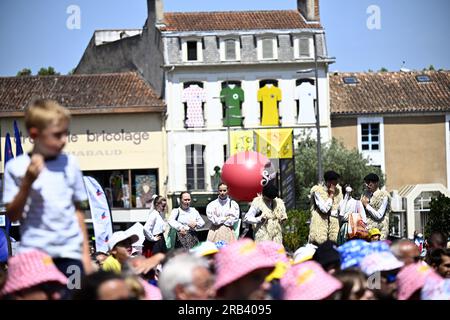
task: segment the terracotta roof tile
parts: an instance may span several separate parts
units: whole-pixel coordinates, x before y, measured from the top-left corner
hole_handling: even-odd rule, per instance
[[[389,72],[367,73],[340,73],[330,74],[330,97],[331,111],[332,115],[359,114],[399,113],[412,112],[445,112],[450,111],[450,71],[427,71],[423,72]],[[358,84],[344,84],[343,77],[356,77]],[[418,82],[416,77],[420,75],[426,75],[430,77],[431,82]]]
[[[5,112],[21,112],[34,98],[47,98],[56,100],[69,109],[83,111],[91,111],[96,109],[111,110],[118,108],[143,108],[149,111],[160,111],[165,105],[163,101],[159,99],[148,83],[136,73],[132,72],[125,73],[101,74],[52,76],[0,77],[0,113]]]
[[[179,12],[165,13],[165,31],[208,31],[231,30],[247,30],[270,29],[302,29],[321,28],[320,23],[307,23],[301,14],[296,10],[281,10],[277,11],[239,11],[217,12]]]

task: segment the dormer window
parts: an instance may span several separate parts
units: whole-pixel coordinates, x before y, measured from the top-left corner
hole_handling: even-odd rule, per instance
[[[278,58],[277,49],[277,38],[275,37],[266,37],[258,39],[257,51],[258,49],[258,59],[261,60],[275,60]]]
[[[230,38],[226,38],[228,39],[221,39],[220,42],[220,52],[221,60],[224,61],[239,61],[240,59],[240,44],[238,39]]]
[[[186,62],[192,62],[201,61],[203,60],[202,49],[202,43],[201,39],[184,39],[182,40],[182,44],[183,60]]]

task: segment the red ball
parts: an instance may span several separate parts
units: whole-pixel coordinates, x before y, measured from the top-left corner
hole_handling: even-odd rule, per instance
[[[222,173],[221,177],[228,187],[228,193],[234,200],[251,202],[257,194],[262,192],[262,185],[263,173],[264,167],[271,161],[266,157],[258,152],[250,151],[247,151],[239,153],[232,156],[227,160],[222,168]]]

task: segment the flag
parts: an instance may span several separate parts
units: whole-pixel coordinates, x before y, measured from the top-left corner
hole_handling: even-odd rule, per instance
[[[8,236],[3,230],[4,229],[0,228],[0,263],[6,263],[10,254],[10,241],[8,241],[9,237]]]
[[[11,222],[7,216],[6,214],[5,217],[5,233],[3,233],[3,230],[0,230],[0,257],[1,257],[0,261],[3,261],[3,262],[7,260],[7,259],[10,254],[9,235],[9,231],[11,226]],[[5,139],[4,162],[5,165],[10,160],[14,158],[14,156],[12,152],[12,148],[10,135],[11,134],[7,133]]]
[[[14,130],[16,149],[16,157],[22,154],[23,154],[23,150],[21,142],[21,138],[19,130],[17,124],[16,120],[14,120]]]
[[[6,166],[6,163],[10,160],[14,158],[13,151],[12,153],[12,148],[10,135],[11,134],[7,133],[5,139],[5,146],[4,159],[5,157],[4,163]]]
[[[88,176],[83,177],[88,197],[92,220],[94,230],[96,251],[104,252],[108,252],[108,242],[112,235],[113,230],[110,210],[107,199],[100,184],[93,178]]]

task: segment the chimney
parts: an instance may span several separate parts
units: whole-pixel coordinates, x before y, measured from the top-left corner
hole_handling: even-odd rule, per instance
[[[303,16],[307,21],[315,21],[319,20],[316,14],[315,6],[317,1],[319,0],[297,0],[297,6],[298,10]]]
[[[163,0],[147,0],[148,13],[148,17],[147,19],[148,23],[148,27],[152,27],[157,26],[164,25],[164,15],[163,4]]]

